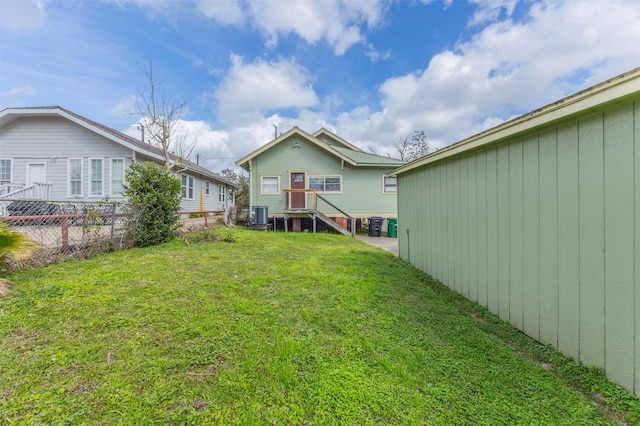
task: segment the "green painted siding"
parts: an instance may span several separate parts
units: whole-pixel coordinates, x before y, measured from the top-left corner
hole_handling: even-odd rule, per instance
[[[611,379],[638,395],[640,387],[640,172],[640,99],[636,98],[599,107],[565,121],[545,125],[490,145],[433,162],[400,174],[398,198],[400,255],[433,277],[495,313],[535,339],[552,344],[564,353],[585,363],[602,368]]]
[[[282,190],[290,188],[289,172],[305,172],[308,181],[309,176],[342,176],[341,193],[319,193],[338,207],[356,217],[367,217],[373,215],[389,217],[397,215],[397,199],[395,194],[384,193],[383,176],[388,170],[383,167],[354,167],[345,162],[343,167],[339,158],[295,134],[252,159],[251,182],[251,204],[255,206],[267,206],[269,216],[281,216],[284,208],[284,197]],[[263,176],[278,176],[280,185],[278,194],[261,194],[261,180]],[[318,208],[325,213],[335,213],[334,209],[325,204],[319,203]],[[312,206],[311,195],[308,195],[308,207]]]

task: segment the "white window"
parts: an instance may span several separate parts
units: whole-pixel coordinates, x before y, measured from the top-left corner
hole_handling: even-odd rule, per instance
[[[309,188],[315,190],[319,192],[341,192],[341,176],[309,176]]]
[[[262,176],[261,179],[261,194],[279,194],[279,177],[269,176]]]
[[[397,191],[397,178],[394,174],[394,176],[385,176],[384,179],[384,192],[387,193],[396,193]]]
[[[68,161],[68,193],[70,197],[82,197],[82,186],[83,188],[82,176],[83,160],[80,158],[70,158]]]
[[[218,202],[221,203],[225,203],[226,201],[226,187],[221,185],[219,185],[218,188]]]
[[[193,199],[194,187],[194,178],[191,176],[183,174],[182,177],[182,194],[183,198],[189,199]]]
[[[6,184],[12,182],[12,159],[0,159],[0,184]]]
[[[205,193],[208,197],[210,194],[210,183],[209,181],[205,181]]]
[[[125,161],[121,158],[113,158],[111,161],[111,195],[118,196],[123,196],[124,175],[125,177],[124,167]]]
[[[90,160],[90,196],[103,196],[103,160],[94,158]]]

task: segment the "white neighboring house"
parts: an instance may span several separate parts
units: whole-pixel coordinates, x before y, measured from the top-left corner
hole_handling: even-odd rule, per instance
[[[56,201],[99,201],[106,198],[117,201],[124,200],[123,189],[126,168],[133,162],[150,161],[164,165],[164,158],[160,149],[57,106],[49,107],[10,108],[0,111],[0,198],[19,199],[34,199]],[[181,210],[186,211],[215,210],[223,211],[234,205],[237,184],[190,161],[184,161],[175,174],[183,183]]]

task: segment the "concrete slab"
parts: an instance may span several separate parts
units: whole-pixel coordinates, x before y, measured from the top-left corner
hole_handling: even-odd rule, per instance
[[[383,249],[392,253],[396,256],[399,256],[398,240],[397,238],[379,237],[373,237],[358,235],[355,237],[366,243]]]

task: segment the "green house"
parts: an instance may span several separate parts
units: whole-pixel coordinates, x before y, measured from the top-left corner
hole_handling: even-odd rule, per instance
[[[403,161],[366,152],[324,128],[310,135],[296,126],[239,160],[235,163],[250,173],[250,207],[254,215],[253,221],[267,225],[274,219],[282,220],[287,231],[290,223],[294,231],[301,231],[302,219],[311,219],[314,231],[318,220],[345,234],[354,235],[357,219],[372,217],[391,217],[397,215],[396,177],[388,172],[402,165]]]

